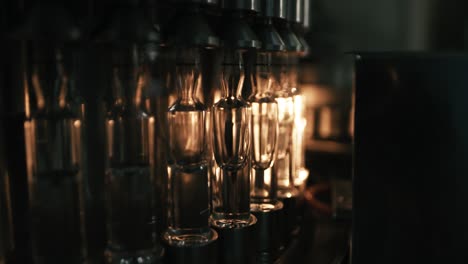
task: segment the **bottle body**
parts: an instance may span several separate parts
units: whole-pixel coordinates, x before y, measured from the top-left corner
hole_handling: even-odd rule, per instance
[[[252,147],[252,159],[251,196],[252,201],[251,210],[255,212],[267,212],[281,209],[281,205],[277,200],[278,180],[276,174],[272,173],[271,168],[276,162],[279,145],[282,139],[279,136],[279,106],[274,97],[274,91],[279,85],[279,77],[274,71],[271,59],[271,53],[265,52],[258,52],[256,62],[256,77],[253,85],[254,89],[254,93],[249,99],[252,109],[252,121],[251,125]]]
[[[85,170],[83,154],[83,121],[74,101],[79,97],[74,92],[74,64],[76,55],[73,50],[61,46],[36,42],[24,44],[23,49],[24,63],[31,66],[23,69],[25,93],[26,119],[24,123],[28,182],[29,206],[30,210],[32,254],[34,263],[83,263],[86,258],[85,213]]]
[[[105,176],[108,242],[106,256],[110,259],[130,259],[139,257],[145,259],[145,263],[152,263],[157,246],[156,225],[158,220],[155,214],[155,206],[156,200],[153,157],[154,153],[154,127],[155,117],[141,113],[135,116],[131,114],[117,115],[111,115],[106,120],[106,127],[108,158],[108,166]]]
[[[213,108],[212,112],[213,118],[213,148],[215,155],[216,162],[220,168],[213,182],[213,187],[215,191],[213,195],[213,207],[212,222],[216,225],[224,228],[231,227],[240,227],[249,225],[250,221],[250,198],[249,193],[250,185],[249,164],[250,122],[251,114],[249,105],[244,102],[240,103],[235,107],[231,107],[236,103],[221,99]]]
[[[179,51],[176,60],[176,85],[178,93],[176,101],[167,109],[168,153],[167,216],[167,229],[163,235],[164,240],[171,246],[179,247],[202,246],[210,243],[217,239],[217,233],[209,227],[209,217],[211,212],[210,201],[209,166],[207,130],[207,113],[205,105],[195,96],[201,85],[201,76],[199,66],[199,51],[196,47]]]
[[[111,83],[112,101],[109,105],[105,122],[106,142],[106,158],[105,189],[108,239],[105,254],[107,263],[121,263],[122,261],[130,263],[154,263],[159,257],[161,251],[156,230],[158,224],[161,220],[156,207],[157,202],[155,166],[156,138],[155,134],[156,124],[156,118],[148,106],[151,83],[149,63],[143,48],[135,44],[112,46],[108,74]]]
[[[278,180],[278,198],[288,198],[299,195],[294,185],[295,164],[294,157],[294,148],[293,144],[295,121],[295,107],[294,102],[295,90],[291,86],[295,81],[294,75],[292,75],[289,63],[291,57],[287,52],[283,54],[278,54],[274,56],[275,66],[274,68],[279,77],[279,86],[277,86],[274,92],[275,99],[278,104],[279,135],[277,157],[276,162],[273,167],[273,174],[275,174]]]
[[[169,143],[171,151],[171,157],[169,163],[168,196],[168,214],[169,218],[168,222],[169,228],[175,234],[180,234],[181,237],[189,237],[191,232],[203,232],[196,229],[208,231],[209,227],[208,220],[210,212],[209,198],[208,169],[208,163],[205,156],[206,134],[205,128],[206,114],[204,108],[200,103],[199,108],[187,109],[180,109],[175,105],[168,111]],[[198,238],[200,243],[208,242],[209,238],[202,235]]]
[[[250,190],[250,127],[251,111],[250,104],[241,97],[245,77],[242,54],[239,50],[225,49],[224,54],[221,79],[222,93],[221,98],[213,105],[212,110],[213,143],[212,146],[216,162],[220,169],[213,179],[212,183],[214,191],[212,200],[213,206],[212,225],[222,228],[239,228],[251,225],[249,188]]]

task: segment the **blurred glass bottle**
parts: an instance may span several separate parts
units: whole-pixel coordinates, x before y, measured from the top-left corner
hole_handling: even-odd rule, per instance
[[[155,198],[155,146],[155,118],[148,108],[149,96],[148,92],[149,78],[149,70],[144,63],[147,55],[145,50],[140,51],[136,44],[126,50],[120,50],[113,53],[112,80],[113,105],[109,109],[106,121],[107,149],[107,165],[106,180],[108,243],[107,257],[110,263],[119,263],[123,260],[134,261],[128,263],[153,263],[156,246],[156,231]]]
[[[107,263],[157,263],[162,252],[157,231],[158,224],[162,220],[156,205],[160,204],[157,183],[156,166],[156,121],[154,100],[158,93],[162,93],[162,84],[157,77],[160,36],[158,31],[146,16],[140,1],[121,0],[116,3],[109,24],[97,32],[96,40],[106,49],[103,53],[109,56],[104,70],[110,86],[111,101],[108,105],[105,123],[106,137],[106,167],[105,184],[108,240],[105,254]]]
[[[289,84],[290,78],[288,66],[288,54],[285,52],[275,54],[273,65],[274,63],[273,72],[279,76],[279,85],[275,87],[274,93],[275,99],[278,104],[278,114],[279,130],[277,155],[275,163],[273,167],[273,174],[275,174],[278,180],[278,196],[281,198],[288,198],[299,195],[294,185],[294,168],[292,144],[294,127],[294,102],[295,90],[291,89]]]
[[[274,163],[276,156],[278,137],[278,105],[274,98],[273,87],[278,86],[278,81],[273,74],[272,70],[271,52],[257,52],[256,71],[256,77],[253,81],[253,93],[249,99],[252,109],[251,131],[252,141],[252,149],[251,154],[253,173],[251,179],[251,210],[254,211],[272,210],[276,207],[280,206],[276,200],[277,194],[277,181],[276,176],[269,173],[265,174],[265,170],[269,169]]]
[[[80,263],[85,254],[84,223],[84,178],[82,128],[83,124],[81,103],[77,102],[78,98],[74,92],[74,56],[73,52],[62,47],[49,46],[48,43],[34,43],[31,47],[31,59],[28,63],[30,71],[24,73],[24,83],[31,91],[25,95],[34,102],[26,106],[26,114],[28,118],[24,125],[25,133],[30,207],[31,211],[33,255],[36,263],[54,263],[60,260],[70,263]]]
[[[206,129],[206,115],[207,107],[195,96],[201,85],[200,60],[200,51],[198,47],[178,49],[176,60],[176,84],[178,92],[178,98],[169,108],[167,112],[169,165],[168,170],[168,227],[163,236],[167,243],[172,246],[198,246],[205,245],[217,239],[217,233],[209,227],[210,205],[210,189],[208,175],[208,160],[210,155],[206,153],[208,139]]]
[[[303,27],[304,1],[298,0],[291,0],[286,3],[287,15],[285,19],[276,20],[276,26],[281,37],[285,42],[287,50],[281,63],[284,71],[282,75],[282,79],[281,84],[284,90],[288,90],[293,97],[294,110],[292,137],[290,143],[289,159],[290,175],[294,186],[302,185],[307,177],[308,173],[305,167],[304,160],[305,150],[302,136],[304,132],[305,125],[305,119],[303,116],[303,98],[298,86],[298,76],[299,58],[306,55],[309,48],[307,43],[302,37]],[[290,195],[287,192],[284,198]]]
[[[84,196],[86,173],[84,161],[83,119],[84,105],[78,92],[76,71],[79,51],[76,45],[81,33],[79,29],[74,26],[68,13],[58,2],[50,0],[35,5],[24,24],[12,34],[21,42],[21,57],[22,79],[24,89],[25,111],[26,119],[24,123],[31,230],[32,257],[34,263],[82,263],[86,261],[87,252],[85,234],[85,201]]]
[[[243,227],[250,224],[250,211],[249,207],[250,201],[249,194],[250,182],[248,170],[243,169],[250,164],[248,164],[250,152],[250,123],[251,113],[249,105],[241,96],[245,75],[241,50],[225,49],[224,54],[222,77],[221,85],[222,89],[221,99],[214,104],[212,111],[213,149],[216,161],[221,170],[221,172],[213,183],[213,189],[219,191],[213,193],[213,206],[212,223],[216,226],[223,228]]]

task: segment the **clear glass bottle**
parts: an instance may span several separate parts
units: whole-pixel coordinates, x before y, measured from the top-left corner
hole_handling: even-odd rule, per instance
[[[149,60],[153,60],[151,49],[158,49],[150,44],[140,46],[135,44],[112,47],[112,53],[110,74],[112,91],[112,102],[108,108],[106,120],[106,131],[107,167],[105,179],[108,239],[107,248],[105,254],[108,263],[154,263],[159,254],[158,239],[156,231],[156,225],[159,220],[156,215],[155,170],[155,117],[149,108],[149,97],[150,77]]]
[[[298,86],[298,75],[299,53],[289,54],[289,75],[289,86],[290,90],[293,95],[294,113],[294,120],[292,144],[291,149],[293,154],[291,169],[293,176],[294,184],[298,190],[302,189],[308,177],[309,173],[305,166],[305,143],[304,132],[307,124],[306,119],[304,116],[305,100]]]
[[[293,111],[294,113],[292,135],[290,144],[289,165],[290,180],[293,181],[296,188],[304,184],[308,176],[308,172],[305,166],[304,160],[305,156],[305,149],[303,135],[306,123],[304,116],[304,99],[298,87],[298,69],[300,52],[294,51],[288,51],[280,61],[282,61],[282,86],[284,91],[289,91],[289,93],[293,98]],[[292,192],[283,192],[284,196],[289,198],[289,194],[296,194],[295,190]]]
[[[275,160],[277,150],[278,134],[278,105],[274,97],[273,91],[274,87],[279,85],[278,81],[273,74],[271,62],[271,53],[262,52],[258,52],[256,66],[256,77],[252,86],[254,90],[252,95],[248,98],[252,109],[251,132],[252,144],[251,159],[253,171],[251,179],[251,189],[250,193],[251,199],[251,207],[252,211],[272,210],[276,206],[277,188],[277,180],[275,176],[270,173],[265,173],[273,164]]]
[[[169,108],[167,112],[168,136],[168,192],[167,205],[168,227],[163,236],[166,242],[171,246],[187,247],[205,245],[217,239],[217,233],[209,227],[209,217],[211,212],[209,195],[210,189],[208,175],[208,166],[207,141],[206,106],[195,96],[201,85],[200,60],[200,51],[196,48],[179,49],[176,58],[176,84],[178,92],[178,98]]]
[[[222,66],[222,82],[221,80],[222,92],[221,99],[214,104],[212,109],[213,149],[217,165],[220,167],[221,171],[214,179],[212,183],[214,191],[212,201],[213,205],[212,222],[213,225],[221,228],[238,228],[250,225],[250,199],[249,195],[250,181],[249,170],[244,169],[249,166],[250,144],[250,123],[251,113],[249,104],[241,96],[245,76],[241,50],[227,49],[224,52],[224,60]]]
[[[30,212],[31,216],[31,238],[33,259],[34,263],[84,263],[86,256],[84,178],[83,145],[82,133],[83,123],[78,107],[75,83],[75,70],[76,54],[72,48],[66,47],[45,42],[29,42],[23,51],[28,51],[29,55],[24,57],[24,80],[26,108],[26,119],[24,123]]]
[[[294,185],[294,168],[293,145],[294,123],[294,103],[295,89],[291,89],[291,78],[289,66],[289,54],[285,52],[275,54],[274,59],[274,71],[279,77],[279,86],[275,87],[274,93],[278,106],[278,114],[279,130],[277,156],[276,161],[273,167],[273,174],[277,175],[278,183],[278,194],[279,198],[290,198],[298,195],[298,192]]]

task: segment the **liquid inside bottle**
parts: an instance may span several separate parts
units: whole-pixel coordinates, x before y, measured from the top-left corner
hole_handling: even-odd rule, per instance
[[[249,225],[251,220],[249,207],[250,201],[249,191],[250,183],[249,163],[250,149],[250,127],[251,111],[250,106],[241,96],[244,79],[244,71],[241,52],[226,50],[224,56],[222,79],[222,98],[213,105],[212,112],[213,142],[213,149],[216,162],[220,169],[219,173],[213,180],[213,188],[217,190],[212,200],[213,206],[212,223],[216,226],[223,228],[236,228]]]
[[[252,110],[252,168],[256,171],[252,181],[251,195],[253,202],[270,202],[276,195],[276,184],[271,182],[271,176],[264,175],[264,171],[272,166],[274,162],[276,153],[278,127],[277,104],[275,101],[265,100],[265,102],[251,102]]]
[[[205,245],[217,239],[217,233],[209,227],[209,216],[211,212],[209,197],[210,191],[208,175],[207,147],[206,116],[206,108],[195,95],[201,84],[201,77],[199,67],[199,52],[197,48],[181,50],[176,59],[176,84],[178,92],[178,98],[169,108],[167,112],[169,161],[168,172],[168,206],[167,210],[168,220],[168,227],[163,236],[166,242],[171,246],[184,247]]]
[[[270,168],[274,164],[277,154],[278,144],[280,140],[278,133],[279,129],[278,124],[278,105],[273,96],[273,89],[279,85],[278,81],[273,72],[271,62],[271,55],[260,51],[257,56],[256,77],[254,84],[254,93],[249,99],[252,109],[251,131],[252,141],[252,164],[251,191],[250,195],[252,200],[251,210],[255,212],[260,211],[268,211],[275,210],[276,206],[277,188],[277,182],[276,175],[272,174]]]
[[[155,263],[160,254],[160,247],[156,231],[157,223],[162,220],[156,214],[156,200],[157,196],[155,176],[155,117],[146,107],[144,103],[147,99],[148,75],[143,57],[139,57],[141,47],[134,45],[113,50],[111,75],[113,103],[108,110],[105,127],[106,131],[107,168],[105,178],[108,241],[105,255],[107,263]],[[132,60],[133,64],[127,62]]]
[[[77,99],[78,95],[74,93],[72,75],[73,69],[71,65],[74,58],[74,53],[61,47],[38,42],[32,44],[27,48],[31,53],[30,72],[25,71],[25,81],[26,115],[28,120],[24,122],[28,183],[29,205],[30,210],[32,255],[34,263],[83,263],[87,257],[85,229],[85,189],[82,135],[83,123],[78,114],[73,107],[73,100]]]

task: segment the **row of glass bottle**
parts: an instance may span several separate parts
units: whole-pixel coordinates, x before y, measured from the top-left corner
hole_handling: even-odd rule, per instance
[[[240,96],[245,79],[243,60],[244,51],[225,51],[222,68],[221,97],[212,107],[205,106],[199,96],[201,81],[199,49],[195,48],[179,50],[176,60],[176,76],[177,98],[168,109],[166,117],[159,121],[152,107],[152,97],[164,90],[162,81],[154,79],[155,64],[158,51],[157,47],[133,45],[123,52],[117,52],[112,55],[111,85],[113,101],[108,107],[105,125],[107,162],[106,185],[108,244],[106,255],[109,263],[151,263],[161,254],[157,229],[162,217],[167,218],[167,229],[163,235],[165,241],[174,246],[186,246],[208,243],[216,238],[216,233],[210,228],[210,224],[223,228],[241,227],[250,223],[250,210],[275,210],[277,194],[284,197],[296,195],[292,143],[298,111],[294,112],[295,104],[299,105],[300,96],[294,90],[295,71],[291,70],[287,55],[257,52],[256,78],[252,78],[254,92],[246,101]],[[54,49],[53,54],[42,54],[54,58],[53,69],[44,69],[43,65],[34,64],[24,78],[26,109],[25,136],[32,227],[33,255],[36,263],[51,263],[65,260],[69,263],[79,263],[86,254],[85,220],[86,170],[83,164],[84,156],[82,136],[84,103],[74,96],[73,59],[65,56],[62,50]],[[165,162],[159,159],[161,151],[167,156],[168,178],[164,187],[155,168]],[[54,78],[44,78],[46,70],[55,71]],[[166,193],[166,200],[162,203],[160,193]],[[155,134],[161,134],[163,138],[158,140]],[[167,143],[158,146],[156,141]]]

